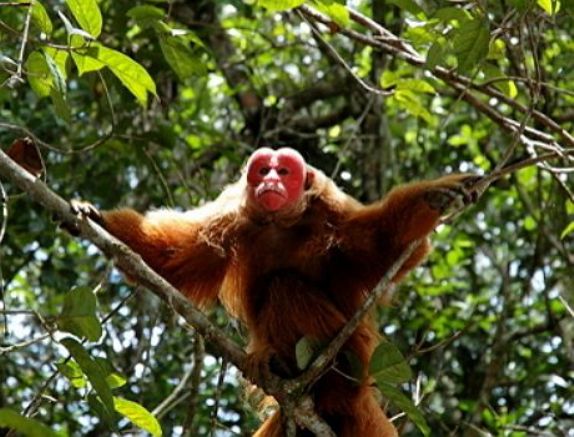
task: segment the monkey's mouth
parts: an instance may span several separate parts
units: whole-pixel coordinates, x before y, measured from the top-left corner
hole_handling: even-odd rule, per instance
[[[263,184],[257,188],[255,193],[259,203],[266,210],[270,212],[275,212],[281,210],[288,201],[288,196],[286,190],[282,186],[275,184]]]
[[[287,195],[284,189],[277,184],[265,183],[256,188],[256,193],[257,197],[260,197],[269,194],[275,194],[287,199]]]

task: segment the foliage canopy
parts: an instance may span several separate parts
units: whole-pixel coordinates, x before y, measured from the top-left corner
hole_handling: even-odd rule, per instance
[[[399,287],[395,304],[376,313],[387,340],[371,370],[395,412],[407,411],[410,421],[398,417],[406,435],[416,435],[430,427],[432,435],[574,435],[574,187],[573,183],[574,63],[574,2],[568,0],[465,2],[398,0],[230,0],[114,2],[110,0],[20,1],[0,3],[0,144],[4,150],[16,139],[30,135],[39,147],[46,183],[65,199],[84,197],[103,209],[125,204],[140,210],[165,206],[187,209],[214,197],[224,185],[236,178],[247,155],[258,146],[292,146],[363,202],[378,199],[395,184],[456,171],[494,174],[506,165],[508,175],[495,181],[474,207],[439,228],[430,260]],[[141,428],[154,435],[209,435],[250,435],[258,420],[239,388],[237,373],[155,296],[129,284],[93,246],[60,230],[49,214],[3,177],[0,237],[0,425],[30,435],[103,435]],[[216,308],[209,318],[242,345],[243,331]],[[308,362],[315,346],[301,344],[301,362]]]

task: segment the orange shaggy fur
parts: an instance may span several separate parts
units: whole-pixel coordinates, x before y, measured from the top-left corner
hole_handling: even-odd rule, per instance
[[[410,242],[426,237],[437,225],[441,211],[428,200],[433,196],[457,188],[465,176],[457,175],[395,188],[383,201],[365,206],[342,192],[319,170],[309,167],[314,177],[297,208],[287,213],[265,214],[247,203],[245,176],[229,187],[213,202],[190,212],[159,210],[143,216],[127,208],[102,213],[104,226],[142,256],[145,261],[195,303],[203,308],[218,299],[233,316],[239,318],[246,326],[250,335],[249,352],[253,361],[267,362],[273,357],[296,373],[295,345],[303,336],[325,342],[332,338],[355,312],[367,295]],[[340,437],[388,437],[398,435],[381,408],[367,378],[358,385],[335,371],[329,371],[313,387],[312,392],[318,412]],[[375,325],[367,317],[360,325],[342,349],[352,351],[366,368],[379,339]],[[259,437],[284,436],[279,411],[264,423],[255,435]],[[424,241],[393,280],[398,281],[422,260],[429,250],[429,243]],[[340,354],[337,365],[342,372],[349,371],[348,365]]]

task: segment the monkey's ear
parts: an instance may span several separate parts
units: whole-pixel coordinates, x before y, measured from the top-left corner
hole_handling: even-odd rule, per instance
[[[313,170],[308,167],[307,168],[307,172],[305,184],[305,190],[307,190],[311,188],[315,179],[315,174]]]

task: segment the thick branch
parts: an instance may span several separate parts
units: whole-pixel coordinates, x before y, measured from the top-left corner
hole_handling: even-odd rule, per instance
[[[76,216],[71,210],[69,203],[50,190],[41,180],[35,178],[19,166],[0,149],[0,176],[9,180],[26,193],[35,201],[54,214],[73,229],[78,229],[79,235],[95,244],[108,258],[112,259],[119,269],[127,273],[132,278],[149,289],[164,301],[198,331],[207,340],[218,355],[231,362],[245,374],[246,368],[246,354],[238,345],[227,337],[224,332],[217,328],[176,289],[144,263],[141,257],[94,222]],[[307,407],[312,401],[307,397],[297,401],[297,407],[285,410],[293,411],[296,420],[319,436],[334,437],[333,433],[322,419],[311,409]],[[264,381],[256,381],[267,393],[276,397],[280,403],[292,404],[294,401],[285,396],[286,392],[279,378],[272,376]]]

